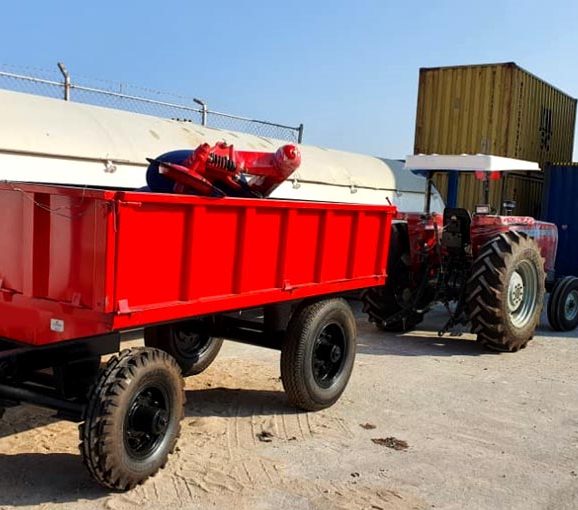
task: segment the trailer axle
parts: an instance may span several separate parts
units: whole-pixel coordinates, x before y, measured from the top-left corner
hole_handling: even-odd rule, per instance
[[[7,384],[0,384],[0,399],[4,399],[9,401],[24,402],[59,411],[63,416],[73,421],[81,421],[82,414],[84,409],[84,404],[70,401],[59,398],[37,391],[32,390],[21,386],[15,386]]]

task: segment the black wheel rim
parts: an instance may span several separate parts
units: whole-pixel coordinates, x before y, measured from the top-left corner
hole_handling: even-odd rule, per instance
[[[570,322],[574,321],[578,315],[578,290],[572,290],[567,296],[564,303],[564,319]]]
[[[169,398],[165,389],[159,385],[148,385],[139,391],[133,398],[125,420],[124,439],[126,450],[131,457],[141,460],[147,458],[155,452],[163,441],[169,426],[171,417],[170,413]]]
[[[340,325],[336,323],[332,323],[327,325],[321,330],[314,343],[313,350],[313,375],[316,382],[320,387],[325,388],[331,387],[341,372],[346,358],[346,349],[347,349],[344,331]]]
[[[188,330],[175,328],[173,331],[173,341],[176,353],[183,358],[190,359],[197,359],[207,351],[210,345],[211,337],[192,332]]]

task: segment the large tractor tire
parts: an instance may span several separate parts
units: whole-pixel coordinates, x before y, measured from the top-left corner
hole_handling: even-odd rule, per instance
[[[356,324],[354,315],[348,303],[342,299],[327,299],[305,305],[296,311],[290,321],[282,347],[280,360],[282,383],[291,405],[307,411],[315,411],[324,409],[334,404],[345,390],[353,369],[356,350]]]
[[[388,279],[386,285],[367,289],[362,293],[363,311],[368,314],[370,322],[374,323],[379,330],[393,332],[405,332],[414,329],[423,319],[423,314],[411,310],[415,295],[415,289],[412,289],[410,278],[410,270],[408,266],[409,252],[406,225],[400,224],[393,224],[391,232],[390,248],[388,256]],[[393,320],[387,320],[396,315],[401,316]],[[407,311],[402,313],[406,307]]]
[[[185,398],[180,370],[174,359],[161,350],[148,348],[133,348],[111,358],[97,380],[91,392],[80,429],[80,449],[83,460],[93,478],[105,487],[116,490],[128,490],[152,476],[166,464],[169,454],[173,452],[180,430],[180,422],[183,416]]]
[[[557,331],[570,331],[575,329],[578,325],[578,278],[572,276],[568,276],[557,281],[554,286],[550,295],[547,309],[549,322],[552,328]]]
[[[545,294],[545,281],[544,262],[537,243],[523,232],[510,231],[501,234],[484,245],[473,264],[471,275],[467,282],[466,307],[472,327],[472,332],[477,334],[477,340],[487,348],[498,351],[513,352],[523,348],[533,337],[535,329],[539,322]]]
[[[146,346],[163,350],[172,356],[180,366],[182,373],[185,377],[199,374],[208,368],[216,358],[223,344],[223,339],[197,333],[191,323],[187,321],[145,328],[144,339]]]

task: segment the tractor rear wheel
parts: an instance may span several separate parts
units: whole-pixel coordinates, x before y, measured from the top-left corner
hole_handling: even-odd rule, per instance
[[[466,299],[466,307],[472,327],[472,332],[477,334],[477,340],[490,349],[499,351],[514,352],[524,347],[533,337],[535,329],[539,323],[545,292],[545,281],[544,262],[537,243],[525,233],[514,231],[509,231],[501,234],[487,243],[480,249],[480,253],[473,263],[472,272],[467,284]]]
[[[578,325],[578,278],[572,276],[568,276],[557,281],[554,286],[550,295],[547,309],[549,322],[552,328],[557,331],[570,331],[575,329]]]
[[[216,358],[223,344],[223,339],[208,336],[196,332],[191,322],[179,322],[164,325],[145,328],[144,335],[145,345],[163,350],[172,356],[177,362],[181,368],[182,373],[185,377],[199,374],[208,368]]]

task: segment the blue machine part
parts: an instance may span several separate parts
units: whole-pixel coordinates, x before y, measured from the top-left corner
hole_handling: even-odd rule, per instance
[[[156,158],[155,162],[150,163],[147,169],[146,176],[147,185],[151,192],[166,193],[173,193],[174,182],[160,174],[158,161],[182,165],[185,161],[193,152],[193,150],[187,149],[168,152]]]

